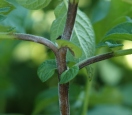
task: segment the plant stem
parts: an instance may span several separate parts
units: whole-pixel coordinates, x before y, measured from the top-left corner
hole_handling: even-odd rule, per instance
[[[82,68],[94,63],[97,62],[108,59],[115,57],[126,55],[132,54],[132,49],[128,49],[126,50],[120,50],[113,52],[108,52],[108,53],[95,56],[92,57],[88,59],[82,61],[75,65],[78,65],[81,70]]]
[[[27,41],[30,41],[42,44],[46,46],[51,49],[54,53],[56,56],[57,51],[58,53],[58,48],[56,47],[54,43],[47,39],[43,37],[33,35],[21,33],[12,33],[6,34],[8,33],[2,33],[4,34],[0,34],[0,38],[3,39],[15,39]]]
[[[86,66],[94,63],[97,62],[107,59],[114,57],[122,56],[125,55],[132,54],[132,49],[128,49],[126,50],[120,50],[113,52],[111,52],[104,54],[92,57],[89,59],[87,59],[83,61],[79,64],[79,67],[80,69]],[[86,80],[85,91],[84,103],[83,106],[82,115],[87,115],[88,110],[89,96],[90,91],[92,82],[91,80]]]
[[[66,40],[70,40],[70,39],[72,32],[75,21],[76,14],[77,10],[78,3],[74,4],[76,3],[71,3],[70,0],[69,0],[67,16],[66,22],[64,30],[62,37],[62,38]],[[67,84],[59,84],[59,97],[60,111],[60,115],[70,115],[69,102],[69,98],[68,94],[69,88],[69,83],[65,83]],[[60,75],[67,69],[66,60],[66,56],[67,48],[61,47],[59,50],[59,51],[56,56],[58,71],[59,76],[58,74],[59,82],[60,80]],[[66,2],[65,0],[63,1]]]
[[[55,45],[54,43],[47,39],[43,37],[32,35],[28,34],[16,33],[12,35],[17,39],[29,41],[31,41],[42,44],[46,46],[52,50],[55,54],[57,53],[58,49]]]
[[[65,84],[60,84],[58,85],[59,95],[59,99],[60,111],[60,115],[70,115],[69,110],[69,104],[68,100],[69,102],[68,97],[69,99],[68,95],[69,83]],[[58,71],[58,78],[60,82],[60,77],[63,72],[67,69],[66,60],[66,48],[62,48],[58,50],[58,54],[56,56]]]
[[[85,91],[84,103],[83,106],[82,115],[87,115],[88,110],[89,96],[90,91],[92,82],[91,80],[86,80]]]
[[[66,40],[70,40],[70,39],[74,25],[77,11],[78,3],[70,3],[70,0],[68,6],[67,18],[66,23],[62,37],[62,38]]]
[[[119,50],[114,52],[114,56],[116,57],[126,55],[132,54],[132,49],[128,49],[124,50]]]

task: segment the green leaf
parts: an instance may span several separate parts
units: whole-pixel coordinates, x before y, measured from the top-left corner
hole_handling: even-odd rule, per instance
[[[109,31],[107,33],[103,39],[102,41],[112,40],[116,41],[117,40],[131,40],[132,42],[132,23],[130,22],[127,22],[120,24],[113,28]]]
[[[43,8],[47,6],[51,1],[52,0],[16,0],[19,4],[28,9],[35,10]]]
[[[62,4],[58,5],[54,12],[56,17],[56,20],[53,21],[50,32],[51,34],[50,33],[51,40],[55,42],[56,38],[58,38],[58,36],[62,35],[64,28],[66,20],[67,10],[67,9],[64,3],[60,3]]]
[[[56,68],[57,69],[56,65],[56,61],[54,60],[46,60],[46,61],[42,63],[39,67],[37,72],[39,77],[42,82],[44,82],[50,78],[50,76],[51,78],[54,73]]]
[[[6,8],[0,8],[0,13],[9,11],[10,8],[8,7],[4,7]]]
[[[128,16],[127,18],[127,22],[123,23],[120,24],[116,26],[107,32],[103,39],[102,40],[98,45],[97,47],[108,46],[110,48],[116,48],[116,49],[121,47],[122,46],[124,45],[120,44],[119,44],[115,41],[120,40],[128,40],[132,41],[132,30],[131,32],[132,28],[132,22],[130,18]]]
[[[113,41],[106,41],[105,44],[110,48],[113,50],[117,50],[119,49],[124,45],[122,44],[118,44],[117,42]]]
[[[78,10],[76,19],[74,28],[73,33],[71,38],[71,42],[75,43],[76,44],[81,47],[83,51],[83,56],[79,59],[81,60],[85,59],[94,55],[95,51],[95,38],[93,29],[89,19],[87,17],[84,13],[79,10]]]
[[[69,52],[67,55],[67,59],[68,61],[72,61],[76,62],[76,63],[81,61],[94,55],[95,49],[95,38],[93,29],[89,19],[88,18],[84,13],[79,10],[78,9],[76,19],[74,27],[71,38],[71,42],[75,44],[81,48],[82,50],[82,57],[78,58],[80,59],[75,59]],[[55,9],[55,13],[56,19],[53,23],[51,27],[51,40],[54,41],[55,41],[57,37],[58,39],[58,36],[62,35],[64,29],[67,13],[67,9],[64,3],[63,2]],[[90,70],[92,70],[91,68]]]
[[[124,44],[116,43],[118,42],[111,40],[107,40],[109,41],[101,42],[95,47],[97,48],[104,47],[108,47],[112,49],[110,50],[115,50],[113,51],[120,49],[123,45]]]
[[[15,28],[10,27],[8,26],[4,26],[0,25],[0,33],[1,37],[3,35],[9,34],[9,33],[14,31]]]
[[[116,25],[120,24],[126,21],[125,17],[127,16],[131,17],[132,15],[132,5],[125,2],[125,0],[111,0],[107,2],[110,2],[110,8],[108,14],[107,12],[107,16],[93,25],[94,26],[94,30],[96,34],[96,40],[98,44],[100,41],[108,31]],[[104,3],[105,5],[105,2]]]
[[[0,33],[0,39],[11,39],[15,37],[8,35],[8,32],[3,32],[5,33]]]
[[[71,42],[66,40],[60,39],[61,40],[56,40],[57,44],[58,44],[59,48],[62,47],[67,47],[71,50],[72,50],[73,55],[78,58],[81,57],[82,53],[82,50],[79,48],[81,47],[79,47],[75,44]]]
[[[0,0],[0,14],[5,15],[9,14],[11,11],[15,9],[15,7],[10,3],[4,0]]]
[[[74,78],[74,76],[75,78],[78,73],[79,69],[79,67],[77,66],[73,66],[73,67],[65,71],[61,74],[60,80],[60,84],[63,84],[68,82]]]
[[[7,1],[3,0],[0,0],[0,23],[4,21],[2,20],[5,20],[7,16],[5,16],[11,12],[11,11],[15,9],[15,8],[12,4]],[[9,27],[3,26],[0,25],[0,32],[6,32],[12,27],[7,26]],[[1,36],[1,35],[0,34],[0,36]]]
[[[4,20],[6,17],[7,16],[1,15],[0,16],[0,22]]]
[[[78,10],[76,19],[74,28],[71,38],[71,42],[77,45],[77,46],[81,47],[82,51],[83,51],[83,55],[80,60],[93,56],[95,51],[95,38],[93,29],[91,24],[89,20],[85,14],[79,10]],[[62,3],[55,9],[55,13],[56,19],[53,23],[51,27],[51,40],[55,42],[56,38],[58,38],[58,36],[62,35],[64,28],[66,19],[67,9],[64,3]]]
[[[15,30],[17,30],[17,32],[21,33],[25,33],[28,26],[28,29],[30,27],[32,22],[34,21],[31,20],[31,16],[29,14],[29,10],[21,6],[17,3],[15,2],[17,1],[11,0],[7,0],[11,2],[11,4],[12,4],[17,8],[14,10],[9,14],[7,16],[6,20],[2,21],[1,24],[2,25],[6,26],[7,27],[11,26],[9,27],[15,27]],[[21,14],[20,12],[21,10]]]

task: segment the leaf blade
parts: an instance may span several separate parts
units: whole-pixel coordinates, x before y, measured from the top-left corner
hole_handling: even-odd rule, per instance
[[[71,42],[66,40],[60,39],[61,40],[56,40],[56,41],[59,46],[59,48],[62,47],[68,47],[71,51],[72,49],[72,53],[73,52],[75,57],[77,58],[81,57],[82,53],[82,50],[79,48],[81,47],[79,47],[75,44]]]
[[[66,20],[66,13],[67,9],[64,4],[63,2],[57,6],[54,12],[55,14],[56,20],[54,20],[51,26],[51,31],[50,29],[51,36],[50,34],[51,40],[55,42],[56,38],[58,38],[58,36],[62,35],[64,28]]]
[[[61,74],[60,81],[59,83],[62,84],[66,83],[73,79],[75,76],[76,78],[77,73],[78,75],[79,67],[77,66],[73,66],[73,67],[65,71]]]
[[[37,73],[41,81],[44,82],[48,80],[50,78],[51,78],[55,71],[55,69],[57,69],[55,60],[47,60],[41,64],[38,69]]]
[[[79,10],[78,10],[75,24],[73,32],[71,39],[71,41],[73,41],[82,48],[84,56],[83,56],[81,60],[89,57],[93,56],[95,51],[95,46],[94,33],[92,27],[92,26],[89,20],[85,14]]]
[[[93,29],[91,24],[87,16],[78,9],[75,23],[71,38],[72,39],[70,39],[72,43],[74,43],[82,49],[82,57],[81,57],[77,59],[72,56],[68,51],[67,55],[67,60],[69,61],[76,62],[76,63],[81,61],[94,55],[95,49],[95,38]],[[66,18],[67,9],[64,3],[61,3],[56,9],[55,11],[56,19],[52,24],[51,29],[51,40],[54,42],[58,36],[62,35],[64,29]],[[88,67],[87,70],[93,70],[88,68],[91,68],[89,67]],[[61,24],[61,28],[60,26]]]
[[[119,44],[115,41],[120,40],[128,40],[132,41],[132,23],[131,19],[127,20],[126,22],[119,24],[108,31],[102,40],[98,45],[98,47],[107,46],[110,48],[112,48],[116,49],[121,47],[122,46],[124,45],[120,44]]]
[[[0,15],[0,22],[4,20],[5,18],[6,20],[6,16],[2,15]]]
[[[47,6],[51,1],[52,0],[32,0],[34,1],[30,0],[16,0],[19,4],[28,9],[35,10],[43,8]]]
[[[15,9],[15,8],[12,4],[7,1],[3,0],[0,0],[0,14],[2,15],[6,15],[10,13],[11,11]]]
[[[81,59],[79,60],[85,59],[85,58],[93,56],[95,51],[95,38],[93,29],[91,24],[89,20],[86,15],[79,10],[77,11],[77,15],[75,23],[74,29],[72,33],[71,40],[71,42],[77,45],[82,48],[83,51],[83,55]],[[51,30],[51,40],[54,41],[55,41],[58,36],[62,35],[64,28],[66,19],[66,15],[67,9],[64,3],[61,3],[55,10],[56,20],[52,23]],[[60,27],[61,24],[61,29]]]
[[[113,40],[128,40],[132,41],[132,23],[130,22],[124,22],[126,23],[122,23],[116,26],[109,31],[107,32],[102,41]]]

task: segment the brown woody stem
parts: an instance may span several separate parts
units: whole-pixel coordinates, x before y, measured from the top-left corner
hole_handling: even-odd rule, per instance
[[[84,66],[85,67],[96,62],[100,62],[99,61],[111,58],[115,55],[114,54],[113,52],[110,52],[108,53],[96,56],[94,56],[88,59],[84,60],[78,64],[77,64],[81,70]]]
[[[132,54],[132,49],[127,49],[125,50],[120,50],[112,52],[110,52],[103,54],[91,57],[91,58],[84,60],[81,62],[80,62],[77,64],[75,65],[78,65],[81,70],[82,68],[94,63],[104,60],[109,59],[115,57],[127,55]]]
[[[58,49],[55,45],[54,43],[53,43],[49,40],[43,37],[33,35],[20,33],[16,33],[12,34],[9,34],[9,36],[15,39],[23,40],[27,41],[31,41],[42,44],[46,46],[52,50],[55,54],[57,53]]]
[[[67,18],[65,27],[62,37],[63,39],[70,40],[70,39],[74,25],[77,11],[78,3],[74,2],[72,4],[69,0],[68,10],[67,14]]]
[[[75,21],[75,18],[76,16],[78,3],[76,2],[72,2],[71,4],[70,0],[69,1],[68,7],[67,18],[64,30],[62,37],[62,38],[66,40],[70,40],[70,39],[74,25]],[[59,97],[60,111],[60,115],[70,115],[69,106],[69,98],[68,93],[69,87],[69,83],[65,83],[67,84],[59,84]],[[60,81],[60,75],[67,69],[66,60],[66,55],[67,49],[63,47],[61,49],[60,47],[58,54],[56,56],[57,63],[58,69],[58,74],[59,74],[58,76]]]

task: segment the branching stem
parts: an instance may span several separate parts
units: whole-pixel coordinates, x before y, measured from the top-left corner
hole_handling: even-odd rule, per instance
[[[78,3],[76,2],[72,2],[71,4],[70,0],[69,0],[68,7],[67,17],[65,26],[64,31],[62,35],[62,38],[66,40],[70,40],[70,39],[74,25],[75,21],[75,18],[76,16]],[[68,94],[69,88],[69,83],[65,83],[67,84],[59,84],[59,99],[60,111],[60,115],[70,115],[69,104],[69,98]],[[60,81],[60,75],[67,69],[66,60],[66,55],[67,49],[62,47],[61,49],[60,47],[58,54],[57,52],[56,58],[57,62],[58,70],[59,75],[58,76]]]
[[[78,65],[81,70],[82,68],[94,63],[97,62],[108,59],[115,57],[126,55],[132,54],[132,49],[128,49],[126,50],[119,50],[114,52],[110,52],[108,53],[95,56],[92,57],[88,59],[84,60],[77,64],[75,65]]]
[[[10,38],[19,39],[20,40],[31,41],[42,44],[46,46],[52,50],[55,54],[58,52],[58,48],[56,47],[54,43],[47,39],[43,37],[33,35],[20,33],[13,33],[15,34],[10,34],[9,38],[10,36]]]

